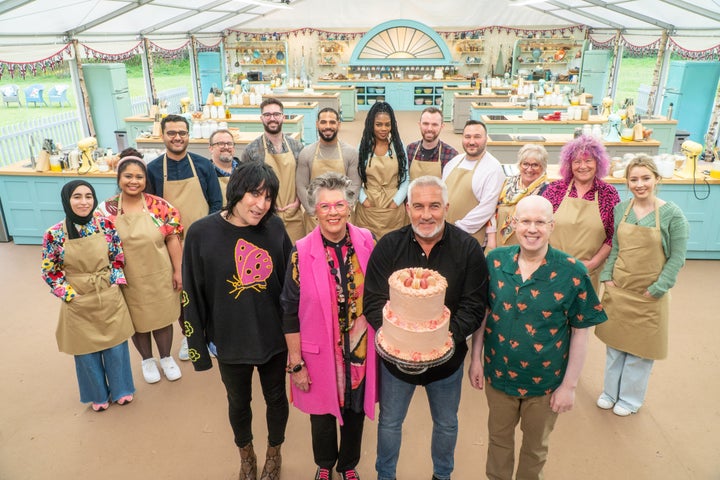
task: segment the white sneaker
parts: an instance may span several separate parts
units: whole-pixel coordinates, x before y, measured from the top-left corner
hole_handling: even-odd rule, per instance
[[[603,396],[602,396],[600,397],[599,397],[596,403],[599,408],[606,410],[612,409],[614,405],[614,403]]]
[[[631,415],[633,412],[630,410],[626,408],[616,404],[613,409],[613,413],[619,416],[623,417]]]
[[[171,381],[174,381],[182,377],[182,373],[172,356],[170,356],[160,359],[160,364],[167,379]]]
[[[151,384],[159,382],[161,378],[160,373],[157,366],[155,358],[150,358],[142,361],[142,370],[144,379],[146,382]]]
[[[189,354],[188,348],[187,337],[183,336],[178,354],[178,358],[182,361],[186,361],[190,359]]]

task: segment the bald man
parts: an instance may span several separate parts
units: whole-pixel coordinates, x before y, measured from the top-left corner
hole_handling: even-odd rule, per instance
[[[541,196],[529,196],[518,202],[512,222],[520,245],[492,249],[487,258],[489,277],[489,312],[480,328],[473,336],[469,377],[473,388],[485,389],[489,410],[489,438],[486,473],[490,480],[508,480],[513,479],[515,428],[520,421],[523,434],[518,463],[517,479],[540,479],[547,457],[549,437],[558,415],[572,409],[577,385],[587,351],[588,327],[604,322],[607,318],[593,288],[585,267],[579,260],[550,246],[549,239],[554,227],[552,204]]]

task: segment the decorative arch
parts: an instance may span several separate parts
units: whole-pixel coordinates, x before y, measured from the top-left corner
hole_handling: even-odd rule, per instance
[[[403,19],[386,22],[375,27],[365,34],[351,54],[350,65],[377,65],[380,61],[384,63],[391,62],[396,65],[439,65],[452,64],[453,60],[448,46],[439,34],[426,25],[416,21]]]

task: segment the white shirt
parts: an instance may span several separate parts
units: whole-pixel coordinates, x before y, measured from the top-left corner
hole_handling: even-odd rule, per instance
[[[480,162],[474,172],[471,183],[473,193],[479,204],[469,211],[463,218],[456,221],[454,225],[470,234],[474,234],[483,227],[494,214],[502,186],[506,177],[500,163],[493,155],[486,151],[481,159],[476,161],[467,160],[464,153],[456,156],[445,165],[441,179],[446,180],[453,169],[460,168],[472,171],[476,164]]]

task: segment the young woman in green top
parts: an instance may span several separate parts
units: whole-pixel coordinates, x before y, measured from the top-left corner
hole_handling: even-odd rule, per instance
[[[667,357],[669,298],[668,291],[675,283],[679,270],[684,264],[690,227],[681,209],[673,203],[664,201],[655,195],[660,176],[653,160],[645,155],[637,155],[626,168],[626,182],[632,198],[618,204],[614,209],[615,227],[611,252],[599,279],[605,286],[602,302],[609,320],[596,328],[596,334],[607,346],[604,389],[597,401],[598,408],[613,410],[616,415],[626,416],[636,412],[643,403],[653,362]]]

